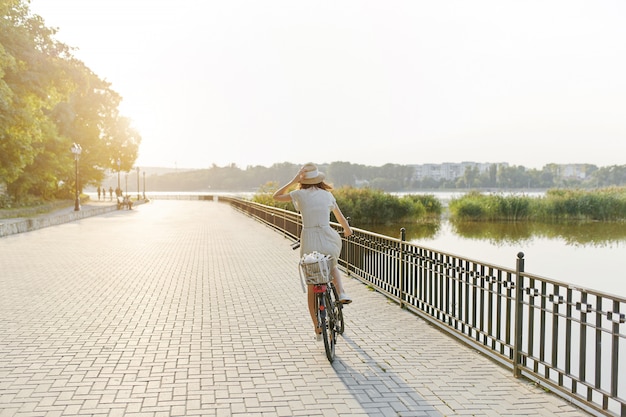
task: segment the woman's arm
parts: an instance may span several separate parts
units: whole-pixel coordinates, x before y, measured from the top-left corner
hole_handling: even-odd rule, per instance
[[[273,195],[273,199],[277,201],[284,202],[291,202],[291,197],[288,193],[289,189],[294,185],[300,182],[300,180],[303,174],[302,169],[300,169],[296,176],[288,183],[283,186],[276,191]]]
[[[332,211],[336,218],[343,228],[343,232],[345,237],[350,237],[353,233],[353,232],[347,220],[343,214],[338,206],[335,206],[335,207]]]

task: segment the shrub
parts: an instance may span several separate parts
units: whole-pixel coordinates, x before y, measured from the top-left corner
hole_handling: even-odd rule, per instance
[[[410,194],[412,195],[407,195],[401,198],[409,200],[412,204],[419,205],[424,208],[424,214],[431,216],[437,216],[441,215],[443,208],[441,202],[434,195],[430,194]]]
[[[404,221],[409,222],[415,222],[428,214],[432,216],[441,212],[441,203],[433,196],[410,195],[398,197],[378,189],[346,187],[332,190],[338,204],[345,216],[349,217],[351,223],[355,226],[377,224],[386,224]],[[283,208],[294,211],[292,203],[280,203],[273,200],[272,195],[278,187],[278,183],[267,183],[253,196],[252,201],[267,205]]]
[[[441,203],[433,196],[407,195],[400,197],[379,190],[368,188],[343,187],[333,192],[343,213],[351,218],[351,223],[355,225],[376,224],[387,224],[405,221],[410,223],[420,220],[427,215],[439,215],[441,211]]]
[[[467,200],[457,203],[451,201],[450,206],[450,210],[453,215],[457,218],[465,220],[484,220],[485,214],[485,210],[483,206],[480,201],[474,200]]]
[[[279,187],[278,182],[268,182],[260,187],[259,189],[252,198],[251,201],[261,204],[265,205],[279,208],[292,211],[295,211],[295,208],[291,202],[279,202],[273,199],[273,195]]]

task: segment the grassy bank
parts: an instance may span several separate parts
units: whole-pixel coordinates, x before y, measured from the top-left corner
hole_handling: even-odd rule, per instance
[[[556,189],[548,190],[544,197],[533,197],[522,195],[483,194],[478,192],[471,192],[450,201],[449,207],[451,218],[459,220],[482,221],[521,221],[525,220],[542,221],[626,221],[626,187],[611,187],[593,190],[567,189]]]
[[[6,207],[0,208],[0,219],[17,218],[27,218],[32,217],[62,209],[69,207],[73,207],[76,201],[72,200],[33,200],[16,207]],[[80,200],[81,204],[84,204],[90,201],[90,196],[81,193]]]
[[[0,218],[26,218],[31,217],[61,209],[73,206],[75,201],[71,200],[58,200],[56,201],[33,203],[33,205],[10,208],[6,208],[0,209]]]

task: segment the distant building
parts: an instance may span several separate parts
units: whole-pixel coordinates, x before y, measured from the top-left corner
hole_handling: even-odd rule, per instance
[[[560,178],[565,179],[575,179],[584,180],[587,176],[587,172],[588,165],[584,164],[563,164],[559,165],[560,170]]]
[[[412,165],[414,172],[413,180],[418,181],[427,178],[432,178],[436,180],[454,180],[464,175],[467,168],[477,168],[480,175],[481,174],[488,171],[491,166],[495,165],[508,167],[508,163],[503,162],[493,163],[485,163],[469,162],[454,163],[428,164]]]
[[[505,167],[509,166],[507,162],[488,163],[466,162],[433,164],[432,163],[415,165],[411,165],[414,169],[413,181],[418,181],[427,178],[431,178],[435,180],[442,180],[451,181],[464,176],[465,172],[468,167],[477,168],[479,175],[488,171],[493,165]],[[572,179],[583,180],[588,177],[589,164],[552,164],[557,167],[556,176],[561,179]]]

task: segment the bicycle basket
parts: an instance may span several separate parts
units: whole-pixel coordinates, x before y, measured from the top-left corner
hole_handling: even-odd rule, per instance
[[[314,253],[304,255],[300,262],[300,268],[301,272],[304,277],[306,284],[311,285],[330,283],[331,277],[330,271],[332,263],[332,255],[323,255],[317,252],[312,252]]]

